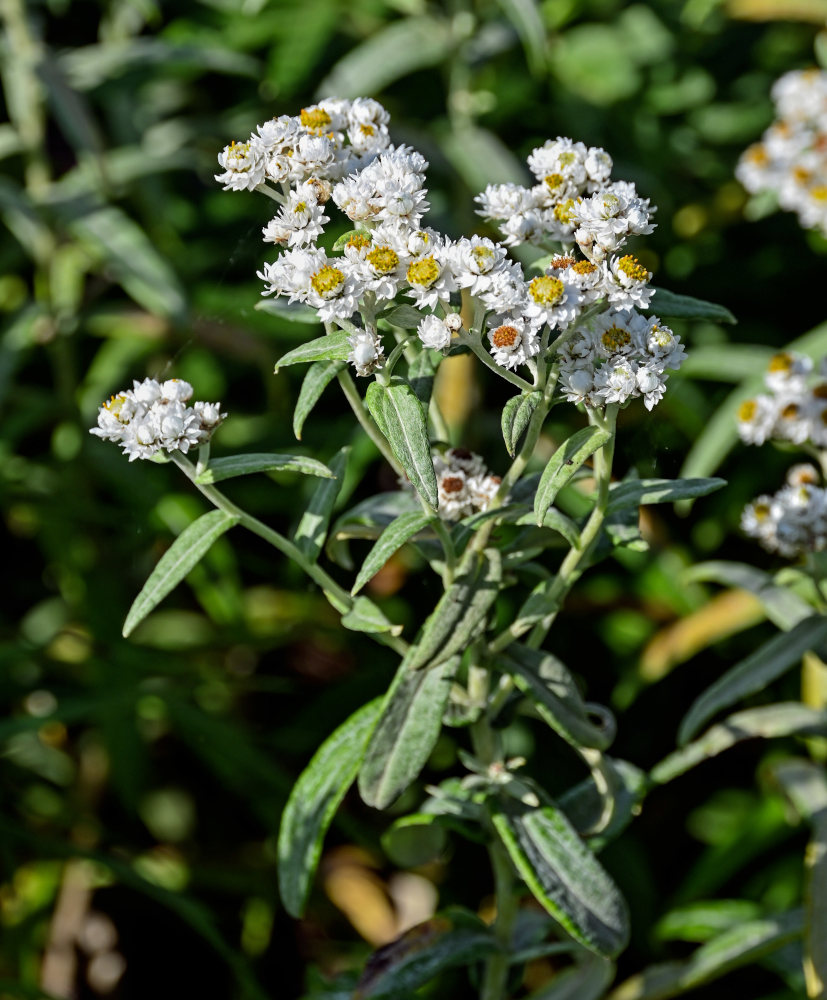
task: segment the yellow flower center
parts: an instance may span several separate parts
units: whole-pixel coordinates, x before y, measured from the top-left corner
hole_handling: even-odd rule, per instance
[[[410,264],[407,270],[407,280],[412,285],[418,285],[425,288],[431,287],[438,279],[441,273],[439,265],[434,257],[430,256]]]
[[[762,166],[769,162],[769,157],[763,145],[759,143],[755,143],[746,150],[745,156],[747,160],[757,165]]]
[[[818,185],[811,188],[809,193],[814,200],[821,202],[827,201],[827,185]]]
[[[641,265],[637,258],[632,255],[624,255],[618,262],[617,268],[628,276],[631,280],[639,282],[646,282],[649,278],[649,273],[647,269]]]
[[[753,511],[757,520],[762,521],[766,519],[770,514],[770,507],[765,503],[758,503],[754,505]]]
[[[575,199],[569,198],[555,205],[553,209],[553,213],[558,222],[567,225],[571,223],[574,209],[576,204]]]
[[[494,330],[491,337],[494,346],[501,349],[511,347],[516,343],[520,335],[516,327],[509,325],[502,325]]]
[[[492,249],[484,245],[480,245],[472,248],[471,254],[477,266],[481,270],[488,270],[493,265],[494,253]]]
[[[376,131],[373,125],[367,124],[359,124],[359,131],[362,135],[367,136],[374,136]]]
[[[554,192],[565,184],[565,179],[563,175],[559,173],[553,173],[548,175],[544,178],[544,182],[551,192]]]
[[[311,287],[323,298],[329,298],[334,296],[341,291],[345,281],[345,276],[342,271],[329,265],[325,265],[311,277]]]
[[[366,255],[366,259],[371,265],[375,271],[381,274],[388,274],[394,271],[398,265],[399,261],[399,257],[393,249],[389,247],[381,247],[373,250]]]
[[[768,372],[789,372],[793,365],[793,358],[788,352],[782,352],[773,356],[770,361],[768,367]]]
[[[302,125],[309,130],[317,131],[322,130],[331,123],[331,118],[329,114],[321,108],[311,108],[307,109],[302,109],[300,113],[300,120]]]
[[[613,326],[604,332],[601,338],[603,344],[607,351],[613,352],[617,351],[626,346],[631,342],[631,334],[625,329],[617,326]]]
[[[295,214],[299,214],[307,212],[307,204],[303,201],[298,203],[297,203],[293,210]]]
[[[370,238],[366,235],[358,232],[353,232],[348,238],[345,243],[345,247],[360,250],[368,248],[371,244]]]
[[[120,420],[120,414],[127,397],[123,393],[116,396],[112,395],[109,400],[104,402],[102,406],[113,415],[116,419]]]
[[[575,162],[576,158],[576,154],[570,151],[560,154],[559,159],[560,164],[565,167],[569,166]]]
[[[752,421],[756,415],[758,408],[757,401],[750,399],[741,403],[737,412],[737,420],[743,423],[748,423]]]
[[[572,265],[572,271],[580,275],[589,275],[595,273],[598,269],[597,265],[587,260],[583,260],[577,262]]]
[[[563,296],[565,289],[563,282],[558,279],[545,275],[533,279],[529,286],[529,293],[533,300],[539,305],[548,307],[557,303]]]
[[[803,184],[808,183],[812,176],[812,172],[800,166],[793,169],[792,173],[794,178],[798,183]]]
[[[792,420],[798,417],[800,409],[797,403],[788,403],[781,411],[781,417],[786,420]]]

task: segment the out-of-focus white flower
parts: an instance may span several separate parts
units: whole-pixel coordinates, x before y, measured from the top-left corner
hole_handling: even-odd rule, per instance
[[[437,481],[439,502],[439,516],[445,520],[453,521],[477,512],[486,510],[499,489],[501,480],[489,473],[481,456],[462,448],[451,448],[442,453],[434,452],[433,461]]]
[[[758,540],[763,547],[789,558],[824,549],[827,545],[827,490],[818,486],[818,473],[812,465],[796,465],[789,470],[786,485],[773,495],[762,495],[746,506],[742,514],[741,527],[746,534]]]

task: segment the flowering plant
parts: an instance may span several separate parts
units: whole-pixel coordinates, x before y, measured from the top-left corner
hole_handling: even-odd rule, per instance
[[[650,787],[680,774],[705,756],[694,743],[647,774],[608,753],[616,727],[609,709],[585,700],[574,674],[547,647],[547,638],[573,586],[587,569],[618,546],[645,546],[638,530],[638,506],[704,496],[724,484],[719,478],[612,480],[617,414],[638,397],[652,411],[685,355],[680,338],[660,317],[707,315],[711,305],[652,288],[649,269],[624,245],[652,231],[654,209],[628,181],[613,180],[611,156],[564,137],[548,141],[528,157],[533,185],[493,184],[478,196],[479,214],[503,234],[452,238],[425,225],[427,163],[418,151],[390,144],[388,114],[375,100],[329,100],[260,125],[248,141],[229,144],[218,157],[225,190],[262,192],[280,206],[262,234],[281,251],[260,270],[266,307],[288,318],[323,323],[326,333],[287,352],[275,367],[309,363],[293,416],[297,437],[326,386],[336,379],[359,424],[398,477],[399,489],[363,501],[330,523],[349,460],[346,447],[324,465],[313,457],[273,454],[211,457],[211,437],[226,416],[217,402],[188,404],[193,388],[182,381],[146,379],[102,406],[94,434],[120,444],[130,458],[171,459],[217,509],[187,527],[159,562],[126,618],[125,635],[135,628],[220,536],[235,525],[246,527],[296,562],[322,589],[347,629],[368,633],[401,658],[387,692],[356,711],[319,749],[290,795],[279,833],[279,879],[284,906],[298,917],[306,906],[326,829],[353,781],[366,804],[384,810],[410,788],[424,769],[444,725],[468,730],[462,773],[424,791],[424,800],[406,826],[443,825],[488,846],[496,890],[496,921],[489,927],[471,910],[452,907],[379,952],[364,970],[356,996],[375,997],[405,994],[451,965],[484,963],[481,997],[499,1000],[508,993],[509,969],[530,954],[569,954],[565,982],[602,995],[630,932],[626,903],[595,853],[627,826]],[[469,352],[516,391],[501,412],[504,451],[489,472],[482,457],[459,446],[432,390],[439,367],[451,355]],[[409,637],[361,590],[405,544],[419,548],[442,587],[434,609]],[[215,484],[246,474],[284,468],[316,476],[320,484],[289,538],[238,507]],[[542,720],[578,755],[591,777],[555,798],[506,754],[503,734],[515,712]],[[557,446],[544,464],[537,463],[538,443],[550,410],[565,401],[580,407],[588,423]],[[353,566],[346,544],[350,538],[371,539],[372,546],[348,587],[319,562],[324,552],[344,570]],[[350,227],[333,241],[326,235],[335,205]],[[566,513],[565,496],[580,493],[581,513]],[[520,904],[528,893],[546,914]],[[508,251],[519,248],[531,276]],[[352,374],[368,383],[363,396]]]

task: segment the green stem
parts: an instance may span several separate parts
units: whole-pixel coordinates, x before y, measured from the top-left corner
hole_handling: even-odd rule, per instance
[[[387,441],[381,433],[365,407],[358,390],[348,371],[341,371],[337,377],[345,396],[360,424],[385,459],[401,478],[406,476],[404,469],[393,454]]]
[[[532,391],[535,387],[525,379],[496,364],[490,355],[475,336],[471,335],[460,338],[459,343],[469,347],[476,356],[491,370],[523,391],[528,392]]]
[[[322,568],[308,559],[297,545],[239,507],[214,486],[197,482],[195,466],[178,451],[171,453],[170,458],[205,497],[218,509],[238,519],[241,525],[260,537],[297,564],[310,578],[320,586],[336,609],[343,615],[353,607],[353,597]],[[407,649],[407,643],[395,637],[375,634],[374,638],[403,655]]]

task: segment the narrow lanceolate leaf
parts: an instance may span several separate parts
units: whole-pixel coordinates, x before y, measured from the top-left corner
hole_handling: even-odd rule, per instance
[[[310,307],[297,302],[290,303],[286,299],[279,297],[261,299],[256,305],[254,309],[273,315],[291,322],[307,325],[321,325],[317,312]]]
[[[663,479],[628,480],[619,483],[611,487],[607,513],[629,506],[636,506],[671,502],[704,496],[726,486],[726,480],[714,478],[707,478],[667,480]]]
[[[302,916],[320,854],[323,838],[344,795],[355,778],[371,734],[379,717],[382,700],[377,698],[364,706],[341,725],[321,746],[299,778],[291,793],[282,817],[278,841],[278,874],[281,896],[288,913],[297,918]]]
[[[351,349],[346,331],[341,331],[322,337],[316,338],[297,347],[283,355],[276,363],[274,371],[278,372],[279,368],[299,363],[305,363],[325,360],[332,361],[343,361],[347,359]]]
[[[490,955],[498,946],[493,933],[476,915],[458,908],[450,908],[407,931],[400,937],[370,955],[352,1000],[395,1000],[412,992],[432,979],[444,969],[456,965],[466,965]]]
[[[589,837],[589,847],[597,853],[620,834],[632,820],[649,787],[649,779],[644,771],[627,761],[603,755],[602,760],[602,769],[612,797],[612,816],[610,822],[598,835]],[[585,835],[600,827],[606,805],[605,795],[590,776],[558,797],[558,804],[578,831]]]
[[[135,628],[193,568],[205,554],[216,539],[238,522],[239,518],[217,510],[203,515],[185,529],[163,555],[130,608],[123,629],[123,634],[126,638]]]
[[[402,379],[394,377],[388,386],[373,381],[367,389],[366,401],[370,411],[417,492],[434,511],[438,509],[438,496],[425,415],[422,405],[410,385]]]
[[[417,309],[413,306],[406,304],[402,304],[394,307],[384,313],[379,317],[392,325],[407,330],[415,330],[423,318],[425,314]]]
[[[534,508],[536,523],[541,525],[546,511],[554,501],[560,489],[568,483],[584,462],[610,439],[612,432],[592,426],[588,426],[575,433],[560,446],[549,461],[541,477],[534,500]]]
[[[803,911],[795,910],[780,915],[742,923],[721,933],[696,950],[690,958],[683,962],[670,962],[652,966],[627,980],[609,994],[607,1000],[668,1000],[722,976],[732,970],[755,962],[801,936],[803,925]]]
[[[614,978],[615,966],[611,961],[595,955],[587,955],[574,966],[555,975],[552,984],[542,987],[537,994],[531,994],[528,1000],[598,1000],[604,996],[606,989]]]
[[[475,558],[472,566],[457,578],[440,599],[433,612],[426,621],[423,630],[404,661],[407,669],[416,670],[432,666],[464,650],[481,626],[497,595],[502,576],[501,558],[498,550],[490,549]]]
[[[712,727],[699,738],[669,755],[652,770],[650,775],[653,781],[659,784],[665,783],[684,773],[698,764],[745,740],[755,738],[773,738],[792,735],[827,735],[827,712],[808,707],[796,702],[776,704],[738,712]]]
[[[402,631],[402,626],[394,624],[386,617],[379,607],[367,598],[361,596],[356,598],[351,609],[344,614],[341,620],[341,624],[350,630],[371,633],[389,633],[393,635],[399,635]]]
[[[227,457],[211,460],[207,468],[195,478],[196,483],[210,484],[237,477],[265,471],[282,471],[295,472],[330,479],[335,477],[330,469],[315,459],[298,455],[254,453]]]
[[[296,438],[300,440],[305,421],[315,406],[326,387],[346,366],[344,361],[319,361],[311,364],[303,380],[293,415],[293,431]]]
[[[771,773],[802,818],[812,826],[812,836],[804,857],[805,875],[805,893],[804,970],[808,997],[817,1000],[827,995],[827,779],[823,767],[803,759],[781,760],[772,767]]]
[[[293,540],[309,560],[313,561],[317,559],[325,540],[331,515],[344,478],[350,447],[346,446],[339,450],[330,462],[330,470],[335,478],[323,480],[314,490],[312,497],[298,524]]]
[[[617,887],[559,809],[553,806],[531,808],[516,800],[503,796],[489,800],[492,822],[517,869],[535,897],[570,936],[591,951],[610,957],[621,951],[628,940],[629,922],[627,907]]]
[[[671,292],[665,289],[656,289],[648,311],[656,314],[662,318],[674,318],[703,320],[733,324],[737,323],[735,316],[725,307],[718,304]]]
[[[410,671],[404,661],[399,668],[383,705],[381,717],[370,742],[358,779],[360,794],[366,803],[378,809],[385,809],[416,779],[431,753],[441,730],[443,716],[453,678],[460,659],[456,656],[426,671]]]
[[[499,664],[513,679],[519,689],[528,697],[544,720],[564,739],[572,745],[606,749],[614,737],[614,726],[609,719],[599,726],[589,718],[588,708],[582,699],[573,677],[563,663],[550,653],[535,650],[514,642],[499,659]]]
[[[520,438],[527,427],[538,404],[542,399],[542,394],[539,390],[512,397],[506,404],[502,412],[501,422],[502,432],[506,448],[511,457],[515,455]]]
[[[710,561],[693,565],[683,574],[683,578],[689,582],[702,581],[712,581],[747,590],[758,598],[770,620],[785,632],[813,614],[813,608],[803,599],[786,587],[776,585],[770,575],[747,564],[725,561]]]
[[[774,637],[715,681],[692,705],[682,721],[678,733],[678,743],[682,745],[692,738],[706,722],[720,710],[728,708],[746,696],[760,691],[800,661],[806,651],[813,650],[817,652],[827,639],[827,616],[812,615],[787,632]]]
[[[428,407],[432,395],[436,371],[443,358],[440,353],[429,349],[424,349],[409,363],[407,376],[408,381],[416,396],[424,406]]]
[[[351,592],[354,596],[382,568],[392,555],[430,522],[431,518],[422,512],[414,511],[402,515],[389,524],[379,537],[363,563]]]

